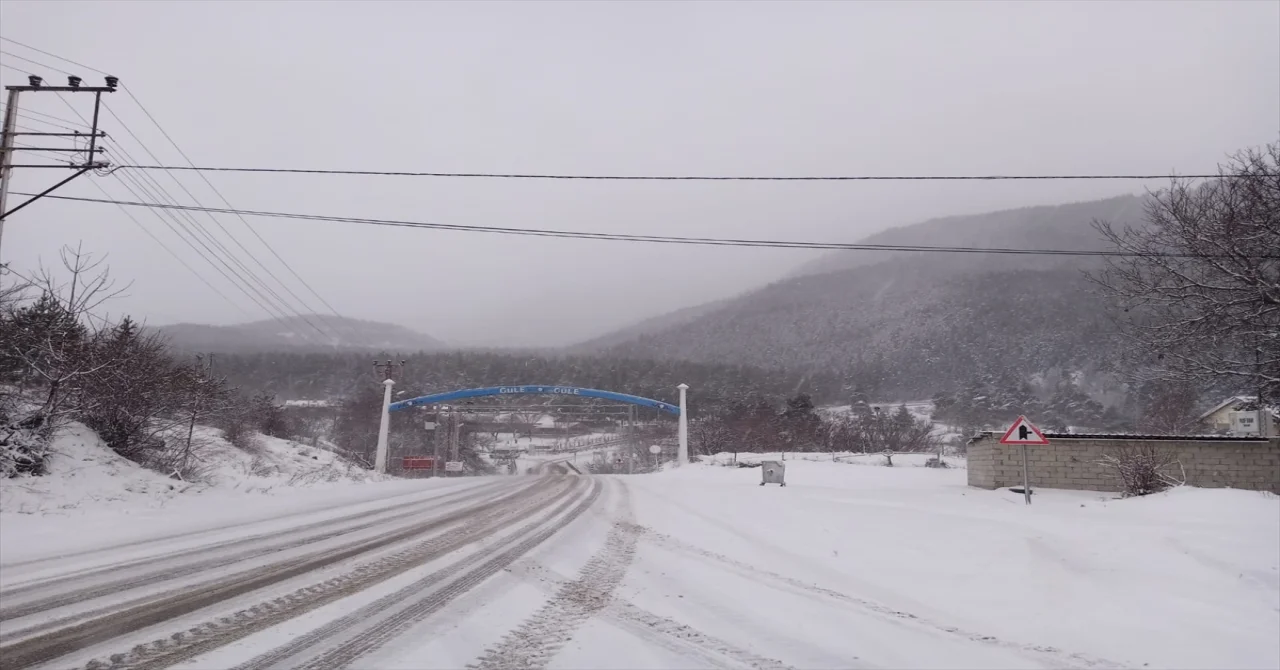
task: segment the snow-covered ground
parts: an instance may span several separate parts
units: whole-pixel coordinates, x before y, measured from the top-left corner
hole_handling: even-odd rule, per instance
[[[1030,507],[1016,494],[967,488],[963,468],[925,469],[922,455],[899,455],[890,469],[880,456],[787,454],[787,487],[759,486],[761,470],[702,463],[642,476],[545,478],[506,476],[276,488],[267,496],[222,487],[156,508],[119,506],[113,514],[0,514],[0,586],[20,596],[0,608],[0,649],[22,638],[4,618],[60,588],[59,570],[73,580],[140,578],[85,572],[151,551],[171,552],[146,588],[235,577],[236,562],[205,577],[178,569],[182,561],[217,561],[230,551],[253,556],[243,569],[260,576],[271,562],[318,556],[350,540],[381,543],[367,558],[360,554],[264,588],[97,645],[57,666],[149,646],[142,659],[176,653],[189,668],[221,667],[544,668],[1280,668],[1280,498],[1250,491],[1182,489],[1141,499],[1119,500],[1112,494],[1041,490]],[[307,603],[355,582],[363,586],[312,606]],[[133,606],[120,621],[147,616],[146,604]],[[431,521],[433,514],[456,514],[445,526]],[[281,556],[262,552],[265,544],[282,543]],[[423,535],[385,542],[421,526]],[[102,607],[130,592],[97,597]],[[118,546],[150,536],[155,545]],[[198,655],[185,651],[226,638]],[[171,632],[207,630],[187,640]],[[110,544],[117,549],[78,555]]]
[[[61,431],[52,444],[47,476],[0,479],[0,536],[33,538],[27,543],[0,542],[0,562],[19,554],[77,545],[153,530],[150,524],[185,529],[264,509],[305,508],[327,501],[378,498],[406,485],[355,466],[327,450],[262,435],[255,436],[256,449],[248,453],[225,442],[218,431],[198,426],[193,439],[196,481],[165,476],[121,457],[104,446],[96,434],[76,422]],[[75,532],[65,532],[52,517],[81,517],[71,524]],[[380,487],[364,486],[379,481]]]
[[[1181,489],[1142,499],[1118,500],[1111,494],[1044,490],[1027,507],[1018,494],[967,488],[964,471],[905,467],[855,467],[791,458],[787,462],[787,487],[759,486],[760,470],[702,465],[629,480],[638,522],[658,535],[642,535],[638,570],[622,592],[640,605],[680,601],[662,611],[680,614],[683,622],[748,648],[770,649],[796,667],[836,667],[856,655],[870,667],[1030,667],[1033,660],[1061,666],[1098,663],[1169,668],[1280,668],[1280,498],[1270,494],[1229,490]]]

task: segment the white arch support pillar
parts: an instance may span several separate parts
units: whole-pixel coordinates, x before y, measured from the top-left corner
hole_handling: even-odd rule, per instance
[[[386,474],[388,465],[390,409],[393,387],[395,383],[393,379],[388,378],[383,382],[384,388],[384,396],[377,445],[375,464],[375,471],[382,474]]]
[[[679,391],[679,403],[680,413],[678,419],[678,443],[677,466],[689,463],[688,436],[687,392],[689,386],[682,383],[677,387]]]

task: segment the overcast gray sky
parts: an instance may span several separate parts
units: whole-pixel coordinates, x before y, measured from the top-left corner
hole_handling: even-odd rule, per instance
[[[4,2],[0,4],[0,35],[118,75],[197,164],[382,170],[668,174],[885,174],[1186,173],[1213,169],[1226,153],[1280,138],[1280,2],[966,3],[884,2],[519,2]],[[461,345],[552,345],[581,340],[657,313],[734,294],[776,279],[813,256],[793,251],[706,248],[529,238],[249,218],[249,222],[342,315],[401,323]],[[213,183],[238,208],[480,225],[639,233],[842,241],[931,217],[1139,192],[1143,184],[1116,182],[994,183],[701,183],[497,181],[384,177],[214,174]],[[22,272],[55,259],[58,245],[71,242],[108,255],[114,273],[134,287],[111,307],[161,323],[246,321],[111,205],[43,201],[10,218],[0,254]],[[107,97],[124,122],[166,165],[183,162],[125,93]],[[254,317],[264,316],[147,211],[134,216]],[[315,308],[320,307],[235,218],[223,224]],[[85,177],[61,193],[101,198],[92,178],[114,197],[129,198],[118,177]],[[74,115],[52,94],[25,95],[21,108],[71,119]],[[57,176],[50,170],[21,170],[14,177],[14,190],[41,190]],[[102,127],[134,157],[150,163],[136,142],[108,115]],[[77,72],[96,85],[101,77],[7,43],[5,51]],[[205,206],[222,203],[194,174],[178,177]],[[64,76],[0,54],[0,63],[63,80]],[[0,83],[23,83],[25,75],[0,67]],[[178,200],[190,201],[167,176],[155,174]]]

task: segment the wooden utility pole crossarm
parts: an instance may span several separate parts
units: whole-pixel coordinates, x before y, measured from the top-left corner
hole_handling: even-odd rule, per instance
[[[111,76],[105,77],[105,87],[82,86],[80,76],[68,76],[68,86],[45,86],[42,77],[31,75],[27,86],[5,86],[8,93],[2,134],[0,138],[0,241],[2,243],[4,224],[10,216],[94,168],[107,167],[108,163],[98,158],[103,151],[98,145],[98,139],[106,135],[98,130],[101,94],[115,92],[118,85],[118,78]],[[92,93],[94,97],[93,121],[89,133],[62,133],[18,132],[16,128],[20,94],[35,92],[74,93]],[[63,165],[31,165],[17,164],[13,157],[17,151],[49,151],[79,153],[80,149],[53,147],[16,147],[14,140],[17,135],[52,138],[57,137],[87,137],[90,145],[83,152],[87,154],[84,163]],[[7,200],[14,168],[38,168],[71,169],[75,171],[72,175],[54,184],[10,210]]]

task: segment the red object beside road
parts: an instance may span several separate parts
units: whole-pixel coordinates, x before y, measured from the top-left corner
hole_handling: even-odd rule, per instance
[[[430,457],[402,457],[402,465],[403,469],[433,469],[434,463],[434,458]]]

